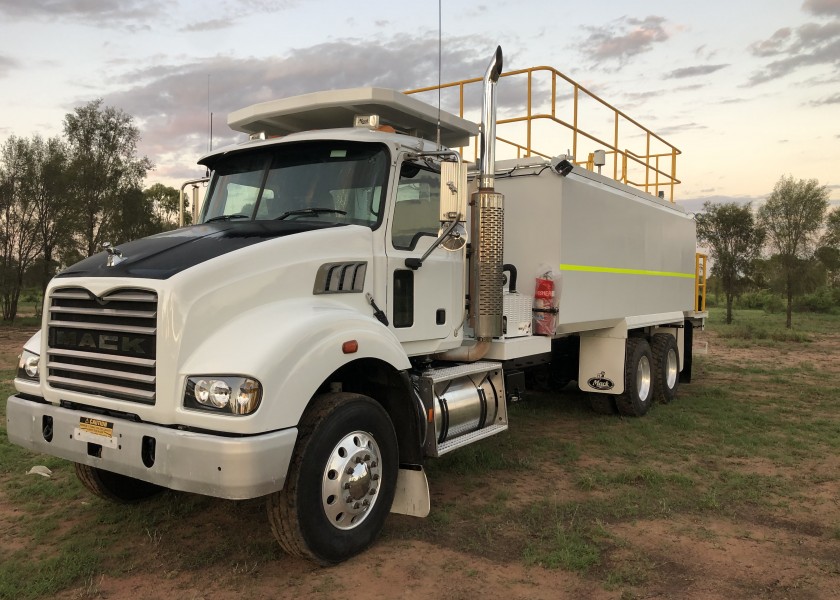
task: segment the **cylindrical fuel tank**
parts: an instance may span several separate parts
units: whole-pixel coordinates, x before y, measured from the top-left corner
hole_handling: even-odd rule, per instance
[[[434,386],[435,430],[438,443],[442,443],[452,439],[481,429],[494,422],[499,410],[500,398],[490,379],[482,375],[468,376],[438,383]]]

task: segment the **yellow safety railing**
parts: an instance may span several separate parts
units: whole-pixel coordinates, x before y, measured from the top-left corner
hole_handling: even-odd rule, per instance
[[[524,109],[510,114],[507,109],[501,110],[497,123],[497,133],[503,130],[506,137],[498,136],[497,158],[502,158],[505,149],[517,158],[536,156],[547,158],[570,152],[576,164],[594,169],[592,150],[603,149],[611,164],[612,178],[659,196],[667,192],[669,200],[674,202],[674,187],[681,182],[676,178],[679,149],[562,73],[551,67],[538,66],[504,73],[500,77],[526,79],[526,97],[521,99]],[[465,118],[465,95],[478,91],[476,113],[480,112],[481,77],[410,90],[406,94],[448,93],[446,107],[455,103],[449,94],[457,90],[458,115]],[[513,86],[506,84],[499,86],[498,95],[504,90],[505,107],[513,103]],[[584,120],[595,119],[587,132],[579,124]],[[476,138],[474,149],[474,160],[478,155],[478,142]],[[537,151],[535,143],[546,144]],[[579,151],[588,158],[579,159]]]
[[[707,255],[702,253],[696,253],[695,274],[695,312],[704,312],[706,309],[706,295],[707,291],[706,287],[707,277]]]

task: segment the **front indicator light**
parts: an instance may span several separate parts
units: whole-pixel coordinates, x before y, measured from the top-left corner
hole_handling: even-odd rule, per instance
[[[248,377],[232,376],[202,377],[188,377],[184,397],[184,407],[192,409],[200,409],[237,415],[248,415],[257,410],[261,400],[261,386],[258,381]]]

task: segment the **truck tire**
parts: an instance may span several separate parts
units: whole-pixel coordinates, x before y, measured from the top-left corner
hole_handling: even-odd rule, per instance
[[[77,477],[84,487],[98,497],[114,502],[123,503],[135,503],[161,493],[165,488],[148,482],[79,463],[75,463],[75,471]]]
[[[623,393],[615,397],[617,408],[622,415],[640,417],[647,413],[652,403],[653,393],[652,359],[651,350],[646,339],[633,337],[626,340],[624,380],[625,389]]]
[[[288,554],[326,565],[336,564],[360,553],[372,544],[380,534],[394,498],[398,469],[398,445],[392,422],[383,407],[369,397],[351,393],[327,393],[316,397],[301,419],[298,439],[283,489],[268,496],[266,505],[269,521],[276,539]]]
[[[671,334],[660,333],[653,336],[651,342],[651,348],[653,363],[653,388],[655,401],[664,404],[668,404],[675,398],[679,382],[679,355],[676,341]]]

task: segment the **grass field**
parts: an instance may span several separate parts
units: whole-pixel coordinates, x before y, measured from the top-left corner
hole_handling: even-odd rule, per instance
[[[414,597],[387,593],[395,586],[413,584],[419,598],[440,576],[456,577],[442,598],[473,598],[477,589],[487,597],[576,597],[551,586],[570,585],[594,598],[825,598],[840,589],[840,316],[795,314],[793,331],[783,329],[783,316],[737,310],[734,325],[723,325],[721,312],[714,311],[700,342],[708,342],[709,354],[695,356],[694,383],[680,387],[678,399],[638,420],[591,413],[585,395],[570,387],[561,394],[537,393],[510,407],[511,430],[427,464],[433,498],[431,515],[423,520],[391,515],[381,541],[364,557],[325,571],[283,556],[270,534],[260,502],[236,502],[169,492],[148,503],[128,507],[108,504],[87,494],[76,481],[70,464],[12,447],[0,431],[0,599],[121,597],[120,581],[133,586],[148,572],[165,583],[151,589],[155,598],[285,597],[279,591],[304,597],[342,598],[355,589],[354,576],[366,564],[366,593],[372,597]],[[485,571],[499,569],[521,574],[496,580],[488,589]],[[34,465],[46,465],[54,472],[50,479],[25,474]],[[5,365],[3,398],[11,391],[12,365]]]

